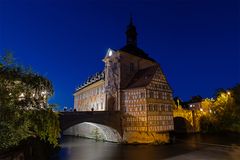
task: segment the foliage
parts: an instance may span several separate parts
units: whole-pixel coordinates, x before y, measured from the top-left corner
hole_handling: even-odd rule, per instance
[[[59,118],[57,113],[52,111],[51,109],[45,109],[47,110],[40,109],[42,110],[32,110],[30,114],[30,118],[32,122],[32,129],[36,135],[37,136],[41,138],[39,139],[46,140],[52,144],[56,145],[58,143],[57,139],[59,135],[60,131],[59,126],[60,126],[59,122]]]
[[[203,100],[202,99],[201,106],[201,107],[205,113],[208,112],[212,112],[212,109],[211,111],[213,104],[213,100],[207,98]]]
[[[192,96],[190,101],[188,101],[194,103],[197,102],[201,102],[203,98],[199,95],[195,96]]]
[[[103,139],[98,129],[99,128],[95,128],[92,132],[92,134],[97,142],[98,141],[99,141]]]
[[[204,115],[201,119],[201,129],[206,132],[227,131],[236,132],[240,133],[240,114],[239,116],[240,110],[240,86],[238,83],[236,86],[228,90],[225,90],[221,89],[216,92],[216,97],[214,101],[208,100],[203,101],[202,103],[202,107],[205,114]]]
[[[49,97],[53,95],[53,87],[51,82],[46,78],[34,72],[29,69],[22,67],[16,64],[13,59],[11,54],[8,51],[5,56],[1,58],[0,63],[0,134],[0,151],[17,145],[23,140],[30,137],[38,137],[44,140],[48,141],[52,144],[57,145],[57,140],[60,131],[58,117],[57,113],[52,111],[52,106],[47,103]]]
[[[200,123],[201,131],[204,132],[211,132],[209,133],[213,132],[217,132],[219,131],[217,126],[215,126],[213,121],[211,120],[210,116],[204,115],[200,117]]]

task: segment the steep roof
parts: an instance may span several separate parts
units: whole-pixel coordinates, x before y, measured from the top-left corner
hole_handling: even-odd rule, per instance
[[[123,51],[133,55],[136,56],[149,60],[155,62],[155,60],[149,57],[147,53],[146,53],[141,49],[136,46],[129,44],[126,45],[122,48],[118,50]]]
[[[132,79],[126,88],[126,89],[131,88],[145,87],[146,86],[150,83],[158,68],[158,65],[154,65],[154,66],[149,67],[138,71]]]
[[[126,45],[122,48],[118,50],[123,51],[133,55],[136,56],[149,60],[155,62],[155,60],[154,60],[148,56],[149,55],[144,52],[144,51],[137,47],[137,34],[138,36],[135,25],[133,24],[133,20],[131,15],[130,20],[130,22],[125,33],[126,35]]]

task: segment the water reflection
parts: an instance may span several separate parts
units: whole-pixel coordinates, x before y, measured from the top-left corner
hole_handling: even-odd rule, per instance
[[[52,160],[124,160],[131,160],[135,159],[142,160],[152,160],[165,158],[180,154],[189,152],[194,150],[198,148],[198,146],[192,145],[185,145],[181,146],[181,144],[156,146],[154,145],[122,145],[114,143],[102,142],[97,142],[93,140],[88,139],[84,139],[76,137],[66,136],[62,142],[61,149],[57,155]],[[178,149],[181,148],[181,150]]]
[[[181,142],[182,141],[184,143],[191,143],[200,144],[204,144],[215,145],[213,144],[220,145],[228,145],[226,146],[240,145],[240,134],[225,134],[221,133],[223,134],[193,134],[191,135],[187,134],[177,135],[177,139]]]
[[[234,137],[230,137],[226,138],[214,136],[191,136],[181,136],[176,138],[178,139],[176,144],[162,145],[154,146],[156,145],[122,145],[114,143],[102,142],[97,142],[93,140],[88,139],[84,139],[77,137],[65,136],[61,143],[61,149],[51,160],[136,160],[156,160],[169,158],[178,159],[179,156],[184,155],[199,156],[199,155],[206,156],[205,153],[207,153],[210,158],[218,156],[217,160],[223,158],[228,160],[228,154],[230,159],[238,159],[240,151],[238,146],[234,150],[230,148],[225,152],[226,148],[220,148],[216,146],[211,146],[207,145],[199,144],[200,141],[205,143],[210,142],[218,143],[220,142],[225,145],[234,143],[236,147],[236,145],[240,144],[240,139]],[[235,158],[230,158],[233,156]]]
[[[83,139],[75,137],[65,137],[61,146],[62,148],[60,151],[58,160],[82,160],[107,159],[112,158],[112,155],[114,155],[116,151],[117,145],[113,143],[109,143],[97,142],[93,140],[87,139]]]

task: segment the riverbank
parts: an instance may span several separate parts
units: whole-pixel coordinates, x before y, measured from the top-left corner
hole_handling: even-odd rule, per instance
[[[39,139],[35,138],[30,138],[28,139],[23,141],[17,146],[4,151],[0,152],[0,160],[49,160],[51,156],[57,148],[55,148],[51,145]]]

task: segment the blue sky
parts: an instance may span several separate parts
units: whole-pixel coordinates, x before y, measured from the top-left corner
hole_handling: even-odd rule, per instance
[[[18,62],[27,66],[31,66],[34,70],[47,77],[52,81],[55,89],[55,93],[50,102],[69,107],[73,106],[73,93],[76,87],[85,80],[92,74],[103,69],[104,65],[102,60],[108,48],[118,49],[124,46],[126,40],[125,33],[126,27],[129,22],[129,16],[132,12],[134,23],[137,29],[138,35],[138,46],[159,62],[168,80],[174,91],[174,95],[180,97],[184,100],[188,100],[192,95],[200,95],[204,97],[211,97],[218,88],[228,88],[233,86],[240,81],[240,21],[240,7],[236,0],[134,0],[130,1],[124,0],[101,0],[103,1],[91,0],[82,1],[76,0],[0,0],[0,55],[6,49],[11,50]]]

